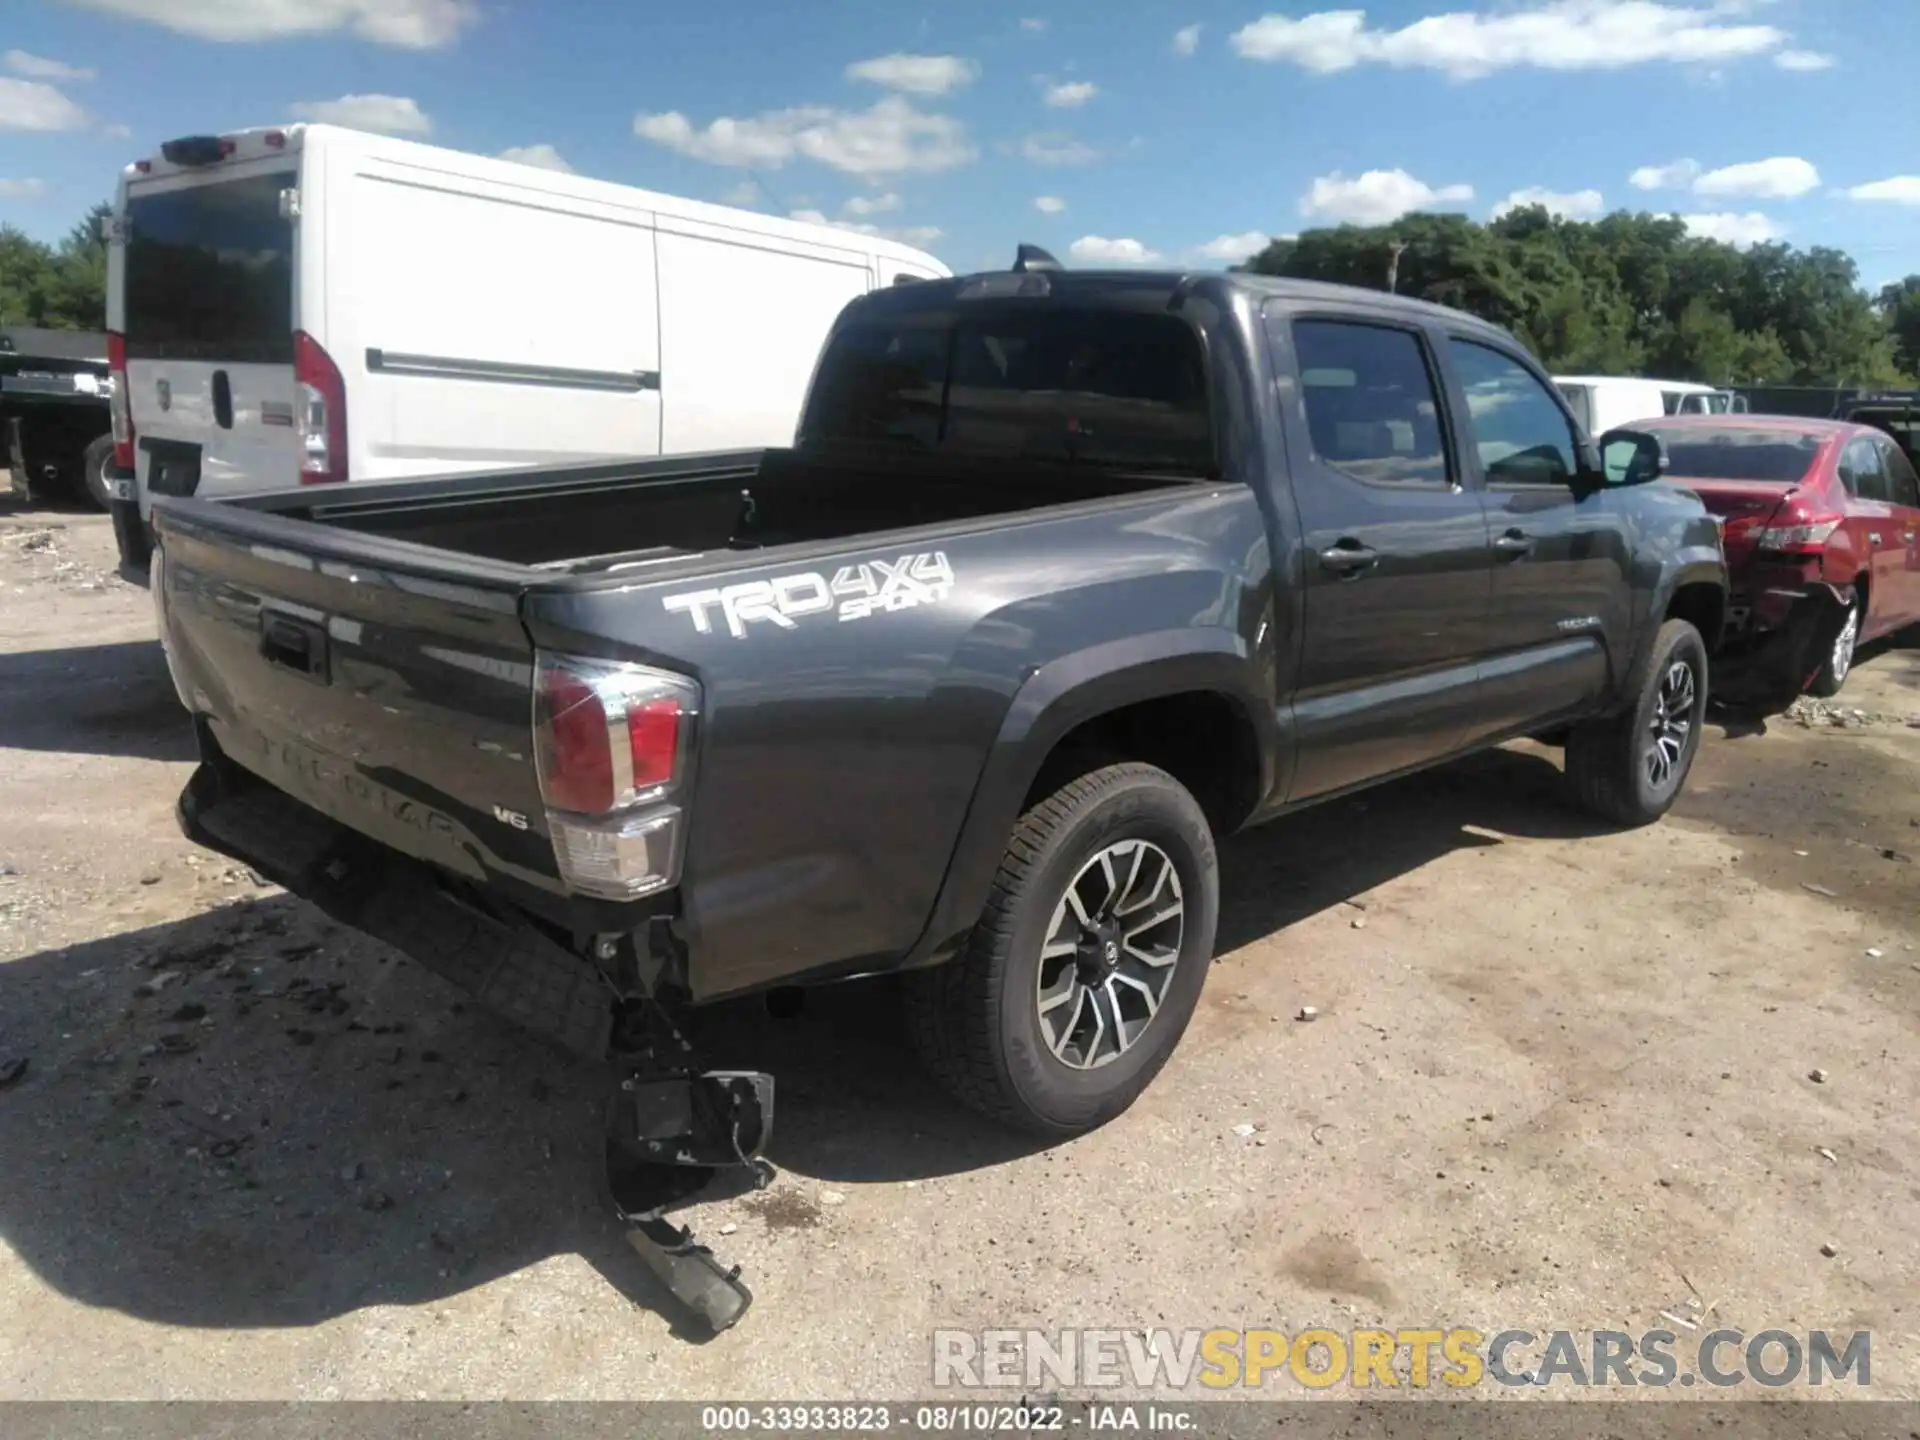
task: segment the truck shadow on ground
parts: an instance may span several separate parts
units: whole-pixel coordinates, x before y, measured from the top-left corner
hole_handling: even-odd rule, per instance
[[[471,1289],[559,1254],[580,1254],[629,1299],[673,1317],[679,1313],[624,1245],[599,1191],[602,1076],[493,1019],[434,977],[285,895],[260,895],[184,920],[0,964],[0,1059],[27,1058],[26,1076],[0,1091],[0,1235],[44,1281],[71,1298],[161,1323],[228,1328],[311,1325],[369,1305],[419,1305]],[[770,1156],[786,1175],[827,1182],[893,1181],[993,1166],[1037,1147],[959,1110],[922,1077],[903,1036],[894,985],[863,981],[814,993],[798,1017],[779,1019],[758,999],[702,1010],[690,1027],[712,1064],[762,1067],[779,1077],[778,1122]],[[1557,799],[1557,768],[1541,753],[1498,752],[1247,834],[1224,847],[1223,950],[1246,944],[1463,845],[1499,845],[1501,836],[1581,834],[1590,824]]]
[[[173,688],[164,653],[156,639],[0,654],[0,748],[90,754],[175,761],[191,760],[195,754],[191,724]]]

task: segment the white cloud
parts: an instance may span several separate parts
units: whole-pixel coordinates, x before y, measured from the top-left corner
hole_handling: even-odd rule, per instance
[[[1862,201],[1888,203],[1920,207],[1920,175],[1906,175],[1854,186],[1843,192],[1850,198]]]
[[[1665,165],[1651,165],[1638,168],[1629,176],[1629,183],[1639,189],[1649,191],[1688,188],[1700,174],[1702,168],[1696,160],[1681,159]]]
[[[935,241],[944,233],[939,227],[926,226],[887,228],[868,223],[831,218],[816,209],[798,209],[790,212],[789,218],[802,223],[824,226],[896,241],[921,248]]]
[[[373,94],[343,96],[333,100],[296,103],[290,107],[293,116],[304,120],[393,135],[428,135],[433,123],[412,98]]]
[[[1048,85],[1044,92],[1044,101],[1048,106],[1056,108],[1073,108],[1083,105],[1099,93],[1099,87],[1091,81],[1074,81]]]
[[[1181,56],[1190,56],[1197,53],[1202,27],[1199,23],[1183,27],[1176,32],[1172,41],[1172,49],[1175,54]]]
[[[1062,213],[1067,209],[1066,202],[1060,197],[1048,195],[1044,195],[1035,198],[1033,202],[1033,208],[1041,214],[1056,215]]]
[[[1069,166],[1092,164],[1100,158],[1100,151],[1062,131],[1029,134],[1021,143],[1020,154],[1030,163],[1052,166]]]
[[[844,208],[850,214],[861,216],[894,212],[902,208],[902,198],[896,193],[889,192],[874,196],[855,195],[846,201]]]
[[[761,202],[763,194],[759,185],[749,178],[742,181],[725,192],[721,198],[721,203],[732,206],[745,208],[755,206]]]
[[[100,132],[102,136],[112,139],[130,139],[133,133],[130,126],[117,122],[104,125]]]
[[[1674,216],[1686,225],[1689,233],[1700,238],[1719,241],[1741,248],[1778,239],[1785,233],[1770,217],[1758,212],[1724,213],[1690,214]]]
[[[88,81],[96,78],[97,72],[92,69],[72,66],[57,60],[41,57],[19,49],[11,49],[6,52],[4,59],[6,68],[14,73],[31,79],[75,81]]]
[[[1725,61],[1775,50],[1789,37],[1773,26],[1735,23],[1744,5],[1721,3],[1698,6],[1649,0],[1551,0],[1518,8],[1430,15],[1399,29],[1369,29],[1361,8],[1317,12],[1298,18],[1268,14],[1232,34],[1231,43],[1241,57],[1264,62],[1288,62],[1319,73],[1334,73],[1367,64],[1439,70],[1457,79],[1479,78],[1503,69],[1529,67],[1557,70],[1609,69],[1656,62],[1688,63]]]
[[[1764,160],[1725,167],[1702,174],[1693,183],[1693,193],[1708,197],[1796,198],[1818,187],[1820,179],[1817,167],[1800,157],[1773,157]]]
[[[44,132],[82,130],[90,122],[86,111],[53,86],[35,81],[0,77],[0,131],[12,130]]]
[[[542,142],[524,146],[514,146],[500,152],[499,158],[506,160],[563,173],[574,173],[572,165],[549,143]]]
[[[978,68],[973,62],[957,56],[896,53],[849,64],[845,72],[849,79],[867,81],[891,90],[926,95],[941,95],[965,87],[978,75]]]
[[[34,200],[40,198],[46,191],[45,182],[37,178],[11,179],[0,178],[0,199]]]
[[[216,41],[258,41],[345,31],[366,41],[405,48],[432,49],[452,43],[463,29],[478,19],[479,7],[475,0],[70,0],[93,10],[153,23],[202,39]]]
[[[1492,218],[1496,220],[1516,209],[1533,206],[1543,206],[1554,216],[1565,219],[1583,220],[1598,217],[1604,210],[1603,192],[1591,189],[1575,192],[1555,192],[1542,187],[1527,187],[1513,192],[1492,209]]]
[[[1784,70],[1802,72],[1822,71],[1831,68],[1836,64],[1834,57],[1819,52],[1797,49],[1778,52],[1774,58],[1774,64]]]
[[[1108,238],[1095,235],[1088,235],[1075,240],[1068,248],[1072,259],[1090,263],[1131,265],[1153,263],[1161,258],[1159,254],[1133,238]]]
[[[1229,264],[1240,263],[1267,248],[1274,237],[1258,230],[1234,234],[1224,234],[1196,248],[1196,254],[1203,259]]]
[[[901,96],[888,95],[866,111],[843,111],[821,106],[801,106],[744,118],[720,117],[699,130],[680,112],[635,116],[635,134],[656,144],[713,164],[778,168],[795,159],[808,159],[849,174],[871,177],[911,172],[932,173],[970,163],[977,155],[962,123],[950,117],[921,111]]]
[[[1048,23],[1044,18],[1034,17],[1021,18],[1019,23],[1021,30],[1030,33],[1040,33],[1046,31]]]
[[[1368,171],[1354,179],[1337,172],[1316,178],[1298,205],[1302,216],[1361,225],[1376,225],[1388,223],[1411,211],[1442,204],[1456,204],[1473,200],[1474,192],[1472,185],[1454,184],[1434,188],[1401,169]]]

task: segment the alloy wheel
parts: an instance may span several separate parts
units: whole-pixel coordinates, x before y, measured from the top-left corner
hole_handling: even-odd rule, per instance
[[[1167,852],[1147,840],[1115,841],[1083,864],[1055,907],[1042,948],[1035,992],[1042,1039],[1055,1058],[1072,1069],[1088,1070],[1113,1062],[1132,1048],[1156,1017],[1178,963],[1185,930],[1185,904],[1178,872]]]
[[[1843,682],[1850,670],[1857,647],[1860,630],[1860,607],[1856,604],[1849,612],[1845,623],[1834,644],[1829,667],[1835,689]]]
[[[1664,790],[1677,775],[1692,734],[1697,688],[1693,667],[1684,660],[1675,660],[1661,678],[1649,730],[1650,734],[1645,756],[1648,780],[1656,790]]]

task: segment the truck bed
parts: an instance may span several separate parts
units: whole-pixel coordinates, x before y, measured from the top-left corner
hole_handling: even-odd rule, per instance
[[[562,573],[624,572],[717,552],[749,552],[988,518],[1199,483],[1193,479],[1040,463],[903,458],[898,452],[810,454],[778,449],[665,459],[498,472],[448,479],[357,486],[344,490],[282,492],[230,502],[243,508],[505,565]]]

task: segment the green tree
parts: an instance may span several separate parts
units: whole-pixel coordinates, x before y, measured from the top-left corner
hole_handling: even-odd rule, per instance
[[[1411,214],[1389,225],[1312,231],[1273,244],[1246,264],[1247,270],[1384,289],[1394,275],[1399,292],[1462,308],[1515,331],[1552,370],[1636,374],[1713,383],[1885,384],[1920,371],[1920,275],[1873,298],[1860,289],[1855,263],[1838,250],[1770,244],[1744,250],[1693,235],[1675,218],[1619,211],[1591,224],[1557,218],[1541,207],[1528,207],[1481,226],[1461,216]]]
[[[1878,299],[1879,312],[1893,339],[1896,360],[1907,376],[1920,376],[1920,275],[1912,275],[1883,288]]]

